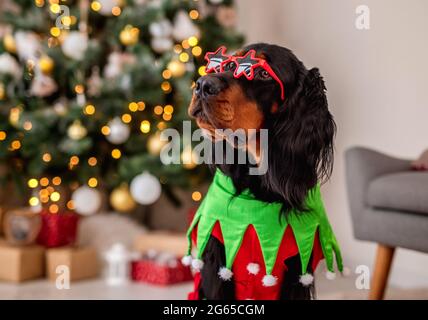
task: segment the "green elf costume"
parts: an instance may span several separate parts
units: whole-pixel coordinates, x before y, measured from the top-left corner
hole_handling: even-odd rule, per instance
[[[235,281],[236,299],[275,299],[279,297],[280,286],[286,267],[283,261],[299,253],[301,262],[301,275],[300,280],[305,286],[313,282],[313,276],[307,272],[310,260],[314,271],[320,259],[325,258],[328,271],[327,278],[334,278],[334,257],[338,268],[342,273],[343,267],[340,249],[327,217],[321,197],[319,184],[309,191],[305,202],[306,212],[299,212],[294,209],[285,216],[281,212],[281,203],[268,203],[258,200],[247,190],[236,196],[232,180],[217,169],[214,179],[207,194],[194,217],[187,234],[189,243],[188,255],[183,258],[183,264],[192,266],[194,270],[199,271],[203,267],[202,256],[210,236],[214,236],[224,244],[226,263],[218,272],[219,277],[226,281],[231,280]],[[197,299],[200,275],[198,271],[195,275],[195,291],[189,295],[189,299]],[[196,245],[196,258],[191,257],[193,241]]]

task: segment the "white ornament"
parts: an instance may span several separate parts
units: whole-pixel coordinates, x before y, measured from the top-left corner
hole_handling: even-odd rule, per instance
[[[44,97],[49,96],[54,93],[57,89],[57,85],[53,78],[49,76],[39,73],[40,74],[36,74],[31,83],[30,89],[30,93],[35,96],[40,97]]]
[[[173,46],[173,41],[169,38],[152,38],[151,42],[151,46],[155,52],[160,53],[162,53],[170,50]]]
[[[247,266],[247,270],[250,274],[255,275],[257,275],[260,269],[260,265],[256,263],[249,263]]]
[[[230,281],[233,275],[233,272],[229,269],[225,267],[221,267],[218,272],[219,277],[224,281]]]
[[[161,193],[161,186],[158,179],[154,176],[147,172],[143,172],[142,174],[136,176],[132,181],[130,187],[130,191],[132,196],[134,197],[135,201],[143,205],[148,205],[153,203],[160,197]]]
[[[262,282],[263,286],[268,287],[269,287],[273,286],[277,284],[277,277],[272,275],[265,275],[262,280]]]
[[[329,280],[334,280],[336,277],[336,273],[329,271],[327,271],[326,274],[326,278]]]
[[[130,261],[132,260],[133,256],[126,248],[122,243],[116,243],[111,246],[111,248],[105,252],[104,251],[103,257],[106,262],[105,271],[105,278],[108,285],[115,286],[126,284],[129,280],[130,266]]]
[[[192,258],[193,259],[191,255],[185,255],[187,256],[183,256],[181,260],[182,265],[186,266],[190,266],[192,262]]]
[[[128,53],[112,52],[108,57],[108,61],[106,66],[104,70],[104,73],[105,77],[110,79],[115,78],[122,74],[123,70],[126,65],[132,65],[136,63],[136,56],[132,54]]]
[[[193,259],[192,262],[192,267],[196,272],[200,272],[202,269],[204,265],[204,262],[202,260],[198,259]]]
[[[16,43],[17,53],[20,59],[24,60],[28,60],[30,59],[36,61],[37,56],[41,49],[41,46],[39,38],[36,33],[31,32],[19,31],[14,34]]]
[[[22,74],[22,69],[19,65],[18,63],[13,56],[8,53],[2,53],[4,54],[0,54],[0,74],[8,74],[12,76],[16,79],[20,78]]]
[[[93,188],[86,186],[82,186],[73,192],[72,197],[76,212],[82,215],[91,215],[95,213],[100,209],[102,200],[99,191]]]
[[[119,0],[98,0],[98,1],[101,5],[101,7],[99,11],[98,12],[103,15],[108,16],[112,15],[112,9],[117,6],[119,6],[120,2]]]
[[[189,37],[194,36],[199,37],[199,30],[191,20],[187,13],[185,11],[181,10],[175,15],[174,22],[173,35],[174,39],[178,41],[182,41],[189,38]]]
[[[162,20],[155,22],[151,23],[149,26],[149,31],[152,36],[156,38],[166,38],[171,36],[172,32],[172,26],[171,22],[167,19],[162,19]]]
[[[61,47],[64,54],[68,57],[77,60],[82,60],[87,49],[88,45],[88,38],[86,34],[78,31],[71,31],[66,37]]]
[[[127,141],[130,135],[130,130],[129,126],[122,122],[120,118],[118,117],[117,117],[109,121],[107,125],[110,129],[110,133],[106,137],[108,141],[114,144],[119,144],[123,143]]]
[[[308,274],[301,275],[300,278],[299,282],[304,286],[308,286],[312,284],[314,280],[314,278],[312,274],[306,273]]]

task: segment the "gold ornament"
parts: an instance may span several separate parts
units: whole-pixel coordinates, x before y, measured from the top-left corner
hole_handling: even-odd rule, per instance
[[[11,53],[16,53],[16,43],[14,38],[13,35],[9,34],[6,34],[3,39],[3,44],[6,50]]]
[[[67,133],[70,138],[74,140],[79,140],[86,136],[87,132],[87,129],[81,124],[80,120],[75,120],[69,128],[68,127]]]
[[[121,31],[119,36],[120,40],[123,45],[128,46],[133,45],[137,43],[139,38],[139,29],[130,25],[126,25],[124,29]]]
[[[147,148],[150,154],[155,155],[159,155],[162,148],[166,145],[168,141],[162,141],[160,138],[161,133],[159,131],[149,137],[147,144]]]
[[[122,184],[122,185],[112,191],[110,195],[110,203],[113,208],[117,211],[122,212],[127,212],[131,211],[136,207],[136,203],[132,196],[131,195],[127,184]]]
[[[185,64],[181,62],[178,60],[174,59],[168,63],[167,68],[171,73],[172,76],[175,77],[180,77],[184,75],[186,71],[186,69]]]
[[[41,72],[45,74],[50,74],[52,71],[54,67],[54,61],[49,56],[45,55],[39,59],[38,64],[39,67]]]

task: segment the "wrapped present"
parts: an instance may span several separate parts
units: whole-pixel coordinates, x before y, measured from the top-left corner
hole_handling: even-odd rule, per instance
[[[141,260],[135,260],[131,262],[131,277],[133,281],[150,283],[160,285],[169,285],[193,280],[193,276],[190,267],[183,265],[179,259],[167,253],[158,254],[153,251],[149,251]]]
[[[20,246],[16,246],[9,244],[2,240],[0,243],[0,280],[15,282],[21,282],[27,280],[39,278],[44,275],[44,260],[45,250],[43,247],[36,245]]]
[[[79,216],[72,212],[62,212],[55,214],[53,214],[46,210],[44,210],[40,213],[42,220],[42,225],[36,242],[48,248],[50,248],[71,245],[75,243],[77,235],[77,231]]]
[[[144,254],[151,250],[155,250],[158,252],[170,253],[176,256],[181,256],[187,252],[188,245],[186,235],[185,233],[175,233],[163,231],[151,231],[137,236],[134,242],[134,249],[138,252]]]
[[[100,265],[98,259],[96,250],[91,247],[81,247],[77,248],[71,247],[65,247],[61,248],[51,248],[46,251],[46,272],[48,277],[51,281],[55,281],[62,269],[57,270],[59,266],[63,269],[64,266],[68,267],[71,282],[72,281],[97,277],[99,273]]]

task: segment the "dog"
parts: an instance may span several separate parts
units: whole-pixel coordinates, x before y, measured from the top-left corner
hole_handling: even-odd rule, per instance
[[[267,160],[267,172],[261,175],[249,175],[250,164],[213,164],[214,168],[231,178],[238,194],[248,189],[257,199],[267,203],[279,203],[283,206],[280,214],[286,216],[293,209],[297,209],[305,213],[305,199],[310,189],[327,180],[332,173],[336,125],[328,107],[325,84],[317,68],[307,69],[291,50],[280,46],[263,43],[257,43],[246,46],[231,56],[226,56],[224,48],[212,54],[206,69],[211,68],[211,72],[199,78],[196,82],[188,112],[189,116],[209,135],[214,143],[221,143],[223,138],[216,135],[216,129],[244,129],[245,131],[267,129],[269,141],[267,148],[262,148],[258,143],[256,148],[246,148],[251,156],[258,161],[264,156]],[[221,299],[228,300],[237,299],[240,284],[236,281],[223,281],[217,276],[219,268],[225,265],[225,255],[224,244],[216,237],[211,235],[203,255],[204,266],[194,289],[199,299]],[[299,281],[301,264],[298,253],[281,262],[285,264],[284,273],[279,288],[268,298],[279,299],[311,299],[315,297],[314,283],[304,284]],[[317,261],[309,264],[309,273],[316,267]],[[236,76],[240,72],[245,76]],[[311,262],[315,259],[312,255]]]

